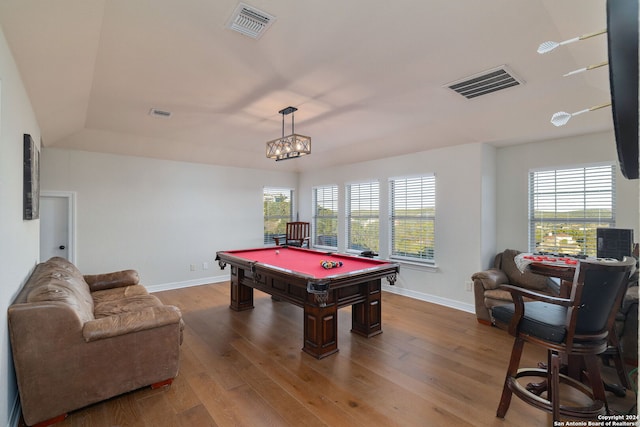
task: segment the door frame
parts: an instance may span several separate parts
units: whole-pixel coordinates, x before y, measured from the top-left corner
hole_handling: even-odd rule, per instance
[[[48,197],[51,198],[64,198],[67,202],[67,209],[68,215],[67,219],[68,231],[67,241],[68,249],[68,256],[71,263],[76,264],[76,203],[77,193],[70,191],[56,191],[40,190],[40,198]],[[46,261],[45,259],[40,261]],[[42,233],[41,229],[40,233]]]

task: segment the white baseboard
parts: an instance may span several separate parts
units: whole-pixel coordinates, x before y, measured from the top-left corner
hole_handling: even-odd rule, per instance
[[[229,281],[229,277],[227,273],[226,275],[220,276],[207,277],[203,278],[180,282],[176,282],[154,285],[144,285],[150,293],[163,291],[183,288],[221,282]]]
[[[383,284],[382,289],[391,293],[405,296],[423,301],[428,302],[463,311],[470,313],[475,313],[475,306],[472,304],[463,303],[459,301],[423,293],[393,286]]]
[[[428,302],[471,313],[475,313],[475,306],[473,305],[450,299],[397,287],[383,284],[382,289],[389,292]],[[229,275],[219,276],[208,277],[186,281],[146,286],[150,293],[202,285],[229,281]]]
[[[19,396],[16,392],[16,397],[12,406],[10,416],[7,422],[7,427],[17,427],[19,423],[21,414],[21,407],[19,397]]]

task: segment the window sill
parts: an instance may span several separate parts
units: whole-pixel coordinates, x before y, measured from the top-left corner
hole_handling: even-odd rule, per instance
[[[326,246],[318,245],[315,245],[311,246],[311,249],[322,251],[332,252],[333,253],[337,253],[337,247]]]
[[[428,263],[411,261],[403,259],[391,258],[390,257],[389,261],[398,263],[402,266],[417,270],[433,272],[439,271],[439,266],[435,263]]]

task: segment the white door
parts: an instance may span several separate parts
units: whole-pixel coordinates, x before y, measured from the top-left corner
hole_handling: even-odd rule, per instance
[[[68,259],[73,263],[73,222],[73,194],[69,193],[51,194],[43,193],[40,198],[40,261],[43,262],[54,256],[59,256]]]

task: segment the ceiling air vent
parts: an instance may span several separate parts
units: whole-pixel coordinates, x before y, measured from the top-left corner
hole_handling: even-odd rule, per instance
[[[227,28],[241,33],[255,39],[259,39],[271,25],[276,18],[269,14],[253,7],[242,3],[238,4],[227,24]]]
[[[504,89],[525,83],[520,79],[516,78],[513,73],[504,66],[497,68],[480,73],[446,85],[449,88],[469,99],[484,95]]]
[[[160,110],[155,108],[151,108],[149,112],[150,115],[153,116],[165,118],[170,118],[172,114],[171,112],[167,111]]]

